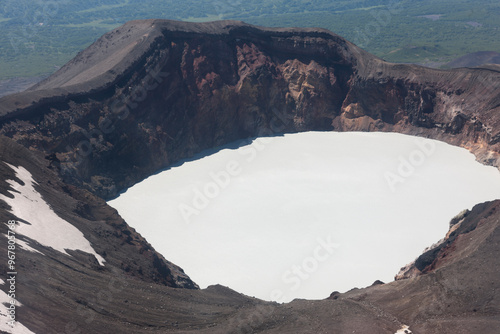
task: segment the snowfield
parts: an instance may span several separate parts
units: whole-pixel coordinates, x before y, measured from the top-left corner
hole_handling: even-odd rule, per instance
[[[286,302],[295,298],[322,299],[337,290],[343,292],[355,287],[366,287],[376,280],[391,281],[400,268],[412,261],[427,247],[445,236],[450,219],[463,210],[481,202],[500,198],[500,173],[496,168],[480,165],[468,151],[441,142],[393,133],[360,133],[306,132],[237,143],[210,152],[206,152],[147,179],[131,188],[109,204],[117,209],[125,220],[140,233],[165,257],[183,268],[188,275],[203,288],[213,284],[222,284],[245,294],[267,300]]]
[[[93,248],[80,230],[75,227],[58,216],[36,190],[34,187],[35,182],[32,177],[31,173],[22,166],[16,167],[8,164],[15,171],[16,177],[24,183],[23,185],[13,180],[7,180],[12,190],[8,190],[15,198],[10,198],[0,194],[0,199],[6,202],[12,208],[9,212],[18,218],[23,220],[29,223],[18,222],[15,232],[36,241],[40,244],[44,246],[50,247],[58,251],[69,255],[65,250],[80,250],[94,255],[102,267],[105,261]],[[17,237],[16,241],[21,248],[28,251],[43,253],[36,250]]]

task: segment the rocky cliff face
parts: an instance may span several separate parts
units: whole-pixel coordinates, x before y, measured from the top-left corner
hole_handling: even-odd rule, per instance
[[[12,167],[21,167],[31,174],[34,182],[34,189],[59,217],[78,229],[89,242],[98,255],[104,259],[104,265],[100,265],[94,255],[76,250],[67,250],[67,255],[21,234],[16,233],[15,267],[18,274],[15,286],[17,299],[23,306],[18,308],[18,320],[22,323],[29,323],[36,328],[38,333],[52,333],[57,328],[63,328],[60,323],[55,328],[53,322],[72,321],[78,318],[77,303],[86,303],[91,299],[87,293],[99,287],[92,284],[100,276],[102,287],[106,287],[106,282],[114,278],[118,287],[120,282],[128,280],[174,288],[198,289],[197,285],[177,266],[171,263],[153,249],[151,245],[134,230],[127,225],[114,209],[108,206],[105,201],[85,190],[63,183],[54,169],[50,167],[50,163],[41,153],[30,151],[6,137],[0,137],[0,195],[12,198],[12,192],[19,192],[9,183],[26,185],[26,182],[18,178]],[[3,281],[7,272],[13,272],[8,268],[7,255],[8,245],[6,236],[9,229],[6,222],[14,220],[22,221],[18,225],[32,224],[36,222],[20,219],[12,207],[3,200],[0,203],[0,231],[1,235],[0,249],[7,259],[0,264]],[[52,239],[63,238],[72,238],[72,234],[67,234],[62,230],[54,228],[38,231],[39,235],[48,234]],[[50,308],[65,315],[57,319],[53,317]],[[5,321],[4,315],[0,312],[1,330]],[[21,215],[31,208],[25,206],[21,211]],[[31,210],[35,210],[37,203],[32,203]],[[39,216],[45,213],[37,212]],[[17,232],[17,228],[11,231]]]
[[[500,166],[499,93],[500,72],[483,69],[462,69],[443,71],[408,65],[389,64],[367,53],[340,37],[324,30],[314,29],[277,29],[259,28],[232,21],[196,24],[156,20],[131,22],[105,35],[55,74],[27,92],[5,97],[0,100],[0,134],[10,137],[25,146],[51,154],[53,161],[67,182],[84,187],[104,198],[112,198],[120,191],[160,169],[205,149],[249,137],[310,130],[363,131],[395,131],[438,139],[470,149],[482,162]]]
[[[160,255],[137,233],[125,223],[114,209],[108,206],[104,200],[86,191],[73,186],[62,183],[54,169],[49,166],[50,162],[38,152],[32,152],[9,139],[4,137],[0,137],[0,156],[2,161],[0,165],[1,181],[0,193],[11,198],[13,189],[6,180],[13,180],[17,183],[21,183],[10,166],[22,166],[31,173],[36,184],[35,188],[59,216],[79,229],[94,247],[97,253],[103,256],[107,266],[122,270],[126,275],[138,277],[147,282],[156,282],[173,287],[198,288],[182,271],[179,267],[171,264]],[[10,213],[10,206],[1,201],[1,220],[5,222],[16,217]],[[99,267],[95,258],[91,257],[82,262],[86,267],[95,269]],[[53,231],[55,236],[60,231]],[[2,229],[6,230],[6,226],[2,225]],[[37,250],[36,245],[31,246]]]
[[[57,72],[29,91],[0,98],[0,151],[1,195],[10,196],[11,186],[4,180],[17,180],[14,171],[5,163],[26,168],[38,184],[35,188],[59,216],[79,229],[106,263],[100,267],[93,255],[71,250],[70,256],[21,237],[38,252],[19,250],[19,299],[22,304],[18,320],[36,333],[148,333],[152,332],[257,333],[353,333],[394,333],[408,325],[414,333],[497,333],[500,306],[498,270],[500,201],[482,204],[452,221],[452,227],[442,243],[420,256],[400,277],[407,279],[333,295],[324,301],[296,301],[283,305],[256,300],[219,286],[201,290],[177,267],[158,254],[103,201],[154,172],[202,150],[249,137],[310,130],[394,131],[438,139],[470,149],[483,162],[500,167],[500,73],[493,68],[441,71],[414,66],[385,63],[338,36],[321,29],[267,29],[230,21],[199,24],[156,20],[131,22],[105,35]],[[5,202],[0,200],[0,219],[5,222],[16,217]],[[2,252],[7,253],[6,224],[1,225]],[[5,262],[0,270],[7,271]]]

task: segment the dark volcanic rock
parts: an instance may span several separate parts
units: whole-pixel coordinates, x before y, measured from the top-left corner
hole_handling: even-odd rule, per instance
[[[49,167],[51,163],[38,152],[32,152],[9,139],[4,137],[0,137],[0,156],[2,161],[0,165],[1,179],[0,193],[7,196],[11,196],[7,191],[12,190],[6,181],[16,179],[14,171],[4,163],[16,166],[22,166],[30,172],[37,183],[37,190],[50,205],[56,214],[76,227],[81,231],[94,247],[97,253],[102,255],[106,261],[106,269],[115,268],[121,270],[129,276],[137,277],[146,282],[155,282],[172,287],[193,288],[198,288],[180,268],[167,261],[148,244],[134,229],[130,228],[118,214],[116,210],[107,205],[105,201],[85,190],[62,183],[54,169]],[[8,212],[9,206],[0,200],[1,209],[0,214],[1,221],[7,221],[16,218]],[[87,267],[92,267],[92,263],[87,263]],[[96,262],[92,255],[91,261]]]
[[[414,333],[483,333],[481,332],[494,333],[500,324],[500,282],[498,269],[500,263],[498,256],[500,249],[500,200],[477,205],[463,216],[458,223],[459,227],[451,230],[443,242],[433,250],[422,255],[416,262],[425,274],[364,290],[360,290],[344,294],[340,298],[354,299],[369,305],[383,305],[384,311],[394,315],[401,321],[409,326]]]
[[[18,244],[16,252],[16,267],[18,272],[16,290],[18,299],[24,306],[18,309],[18,320],[32,328],[36,328],[38,333],[52,333],[56,328],[63,329],[57,321],[73,321],[79,317],[76,311],[78,300],[88,300],[90,292],[105,287],[113,277],[123,281],[135,281],[141,284],[156,284],[167,287],[197,289],[197,285],[177,266],[171,263],[158,253],[133,229],[128,226],[113,208],[109,207],[105,201],[87,191],[62,183],[57,173],[49,167],[50,162],[40,153],[30,151],[8,138],[0,136],[0,194],[11,197],[8,191],[12,190],[6,180],[16,180],[15,173],[6,163],[16,166],[22,166],[30,172],[37,183],[35,188],[50,205],[56,214],[80,230],[96,251],[106,261],[104,266],[99,266],[95,257],[86,253],[69,251],[70,256],[39,244],[35,241],[20,235],[16,237],[26,242],[33,248],[44,254],[22,250]],[[1,252],[7,256],[7,221],[17,219],[9,212],[10,208],[5,202],[0,201],[0,214]],[[4,274],[8,272],[7,260],[0,263],[0,271]],[[59,318],[53,316],[52,309],[61,314]],[[93,281],[98,280],[102,278],[100,285],[94,285]],[[57,235],[59,231],[46,231]]]
[[[112,198],[122,190],[151,174],[199,151],[247,137],[311,130],[364,131],[394,131],[438,139],[470,149],[484,163],[500,166],[499,95],[500,72],[483,69],[436,70],[410,65],[387,64],[338,36],[322,29],[275,29],[254,27],[240,22],[226,21],[199,24],[157,20],[130,22],[105,35],[52,76],[26,92],[0,98],[0,133],[12,138],[25,146],[56,155],[61,174],[67,182],[84,187],[104,198]]]

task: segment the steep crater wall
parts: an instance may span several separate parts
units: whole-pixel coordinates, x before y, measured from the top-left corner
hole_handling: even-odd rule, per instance
[[[130,22],[104,36],[51,77],[27,92],[8,96],[0,100],[0,132],[29,148],[43,151],[67,182],[82,186],[107,199],[155,172],[202,150],[250,137],[314,130],[356,131],[391,131],[433,138],[470,149],[482,163],[500,166],[500,72],[484,69],[434,70],[416,66],[387,63],[365,52],[338,36],[321,29],[273,29],[253,27],[240,22],[228,21],[200,24],[155,20]]]

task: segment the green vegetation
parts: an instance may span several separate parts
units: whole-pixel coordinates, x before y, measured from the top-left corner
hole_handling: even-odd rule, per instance
[[[152,18],[162,18],[201,22],[220,19],[234,19],[265,26],[288,26],[321,27],[331,30],[384,59],[397,62],[445,62],[462,55],[477,51],[500,51],[500,3],[496,0],[350,0],[188,0],[181,1],[166,0],[4,0],[0,12],[0,79],[21,76],[36,76],[52,72],[106,32],[130,20]]]

